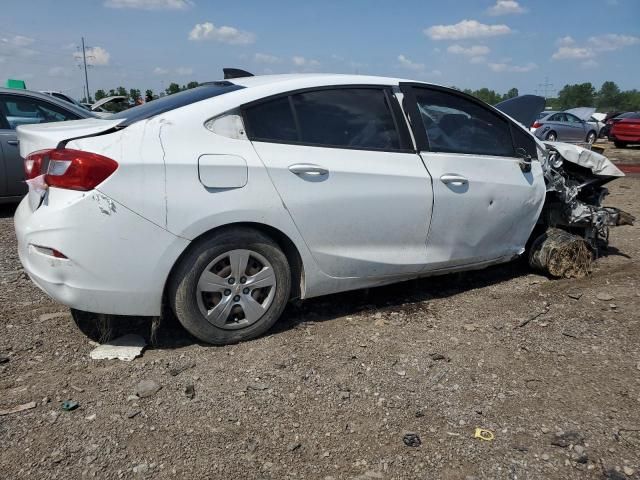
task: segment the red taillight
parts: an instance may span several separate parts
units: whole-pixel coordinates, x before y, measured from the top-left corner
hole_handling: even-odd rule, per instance
[[[538,128],[542,126],[542,124],[537,121],[535,121],[532,126],[532,128]]]
[[[42,168],[44,159],[51,150],[41,150],[32,153],[27,156],[24,162],[24,166],[25,176],[28,181],[42,174]]]
[[[41,174],[45,173],[45,182],[48,186],[66,189],[85,191],[91,190],[108,178],[118,167],[118,163],[111,159],[94,153],[70,149],[53,149],[40,151],[30,154],[25,160],[25,173],[28,180]],[[48,160],[47,171],[42,173],[44,160]]]

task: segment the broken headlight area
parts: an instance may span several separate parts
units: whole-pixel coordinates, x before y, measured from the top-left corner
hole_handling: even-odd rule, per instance
[[[625,174],[604,156],[594,151],[575,145],[553,142],[545,142],[547,150],[543,165],[547,192],[544,206],[532,239],[529,258],[531,266],[557,277],[572,277],[581,276],[589,272],[591,260],[597,257],[600,251],[607,248],[608,244],[610,227],[622,225],[632,225],[635,219],[632,215],[617,208],[602,205],[609,191],[604,185]],[[577,248],[581,241],[587,248]],[[567,234],[558,234],[559,229]]]

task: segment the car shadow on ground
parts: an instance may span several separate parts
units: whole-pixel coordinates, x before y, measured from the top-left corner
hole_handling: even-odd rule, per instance
[[[14,216],[15,211],[17,207],[17,204],[0,204],[0,218],[9,218]]]
[[[456,273],[407,281],[386,286],[352,291],[324,296],[289,304],[280,319],[265,336],[277,335],[305,324],[323,322],[359,313],[401,309],[410,311],[412,306],[429,300],[453,296],[467,291],[486,287],[532,273],[531,268],[521,259],[509,263],[480,270]],[[154,349],[173,349],[195,344],[209,346],[193,337],[185,331],[172,313],[168,312],[163,317],[161,324],[154,336],[152,344]],[[135,332],[130,330],[126,333],[137,333],[149,339],[149,329],[148,325],[138,324]]]

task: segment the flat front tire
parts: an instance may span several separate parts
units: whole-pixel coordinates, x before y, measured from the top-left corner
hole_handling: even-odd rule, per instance
[[[291,284],[290,269],[286,256],[271,238],[257,230],[239,227],[215,233],[195,242],[180,260],[170,279],[168,293],[172,307],[178,319],[187,331],[204,342],[221,345],[235,343],[257,337],[271,328],[281,315],[289,299]]]

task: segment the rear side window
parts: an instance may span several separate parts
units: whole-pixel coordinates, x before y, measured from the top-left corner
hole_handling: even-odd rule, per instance
[[[246,109],[245,116],[250,132],[251,139],[259,141],[294,142],[299,139],[290,102],[288,97],[280,97],[280,98],[262,103]]]
[[[400,144],[399,137],[384,91],[376,89],[331,89],[306,92],[293,95],[293,102],[299,123],[302,143],[332,147],[346,147],[366,149],[398,149]]]
[[[514,151],[509,124],[504,118],[464,96],[437,90],[415,89],[418,106],[427,134],[430,150],[434,152],[441,152],[499,156],[514,156]]]
[[[287,97],[281,97],[246,107],[244,111],[248,134],[251,140],[283,142],[326,147],[385,150],[400,150],[400,138],[384,90],[375,88],[332,88],[295,93]]]

